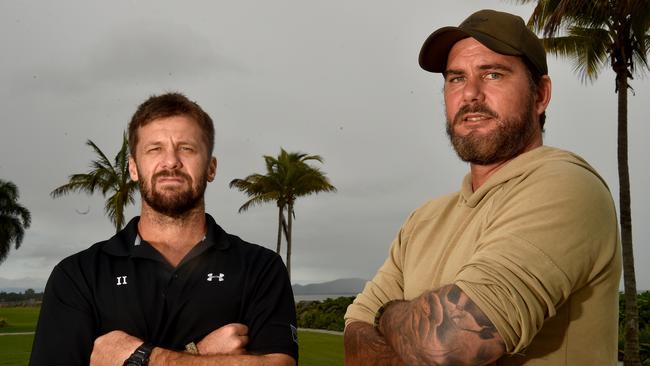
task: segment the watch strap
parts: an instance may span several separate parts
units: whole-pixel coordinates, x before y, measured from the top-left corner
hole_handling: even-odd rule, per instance
[[[149,358],[153,349],[155,346],[149,343],[145,342],[136,349],[123,364],[123,366],[147,366],[149,362]]]

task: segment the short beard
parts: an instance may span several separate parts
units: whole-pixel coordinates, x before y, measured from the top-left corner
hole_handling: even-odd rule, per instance
[[[453,123],[447,118],[446,131],[457,154],[463,161],[478,165],[488,165],[509,160],[520,154],[532,140],[536,130],[533,111],[534,97],[530,95],[520,115],[505,119],[500,119],[499,115],[483,104],[464,105],[454,117]],[[465,113],[480,113],[491,116],[497,121],[497,129],[487,134],[482,134],[471,131],[465,136],[456,135],[453,126],[460,122]]]
[[[162,171],[153,175],[149,184],[140,179],[139,184],[142,199],[155,211],[163,215],[173,218],[181,218],[187,215],[188,213],[202,205],[205,191],[207,186],[207,178],[205,173],[198,177],[198,186],[194,187],[192,178],[187,174],[177,171]],[[189,188],[178,192],[169,189],[166,194],[158,190],[155,183],[157,178],[166,176],[178,176],[183,178],[189,183]]]

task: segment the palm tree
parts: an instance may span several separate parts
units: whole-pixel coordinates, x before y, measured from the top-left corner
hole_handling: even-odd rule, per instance
[[[594,81],[600,71],[609,65],[615,73],[615,91],[618,95],[618,160],[620,216],[626,307],[624,365],[640,365],[639,354],[638,316],[633,251],[628,160],[627,119],[627,94],[630,87],[628,81],[633,79],[635,73],[649,68],[648,55],[650,48],[650,0],[536,0],[537,4],[529,21],[529,25],[536,31],[543,31],[546,50],[554,54],[571,58],[583,81]],[[521,3],[529,3],[534,0],[517,0]]]
[[[85,192],[89,194],[94,194],[95,190],[100,190],[104,198],[109,193],[111,194],[105,202],[105,212],[118,232],[125,225],[124,210],[127,205],[135,203],[134,194],[138,188],[138,183],[131,180],[128,169],[128,142],[126,134],[123,134],[123,141],[120,150],[115,157],[113,164],[93,141],[89,140],[85,143],[92,148],[97,156],[90,164],[91,169],[89,172],[70,175],[69,182],[53,190],[50,194],[53,199],[73,192]]]
[[[309,155],[298,152],[289,153],[282,149],[278,157],[265,156],[266,174],[252,174],[243,179],[235,179],[230,182],[230,187],[239,189],[251,198],[240,207],[239,212],[242,212],[255,205],[267,202],[275,202],[278,208],[278,229],[276,253],[280,253],[282,232],[284,232],[287,243],[286,265],[289,276],[291,267],[292,231],[293,220],[295,216],[294,205],[298,197],[325,192],[335,192],[336,188],[330,184],[329,180],[321,170],[306,163],[312,160],[322,163],[323,159],[317,155]],[[285,220],[284,213],[286,209],[287,220]]]
[[[19,248],[24,237],[24,233],[31,223],[31,214],[26,208],[18,203],[19,193],[17,186],[9,181],[0,180],[0,264],[4,261],[8,255],[12,242],[15,243],[15,249]]]

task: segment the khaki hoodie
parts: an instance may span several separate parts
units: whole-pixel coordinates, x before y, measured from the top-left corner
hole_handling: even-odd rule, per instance
[[[618,289],[621,271],[620,246],[615,207],[605,182],[587,162],[570,152],[544,146],[518,156],[493,174],[475,193],[472,189],[470,174],[465,177],[460,191],[428,202],[413,212],[402,227],[391,246],[388,259],[346,312],[346,324],[357,320],[373,324],[374,315],[381,305],[393,299],[411,300],[425,292],[453,283],[460,287],[492,321],[505,343],[508,354],[498,361],[496,365],[616,365],[618,327]]]

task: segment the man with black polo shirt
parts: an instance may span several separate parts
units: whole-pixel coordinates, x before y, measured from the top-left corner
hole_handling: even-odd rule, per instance
[[[141,214],[114,236],[64,260],[55,267],[48,281],[34,342],[30,365],[136,365],[295,365],[298,354],[294,300],[286,270],[279,256],[267,249],[247,242],[225,232],[205,210],[204,194],[207,183],[215,178],[217,162],[213,156],[214,130],[211,118],[196,104],[180,94],[170,93],[149,98],[138,108],[129,125],[129,172],[133,180],[139,183],[142,199]]]

